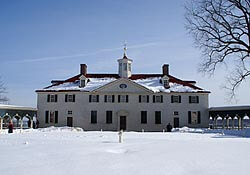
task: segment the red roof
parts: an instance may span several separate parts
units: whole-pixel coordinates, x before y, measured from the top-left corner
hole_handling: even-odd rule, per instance
[[[169,75],[170,80],[169,81],[174,83],[181,84],[181,85],[190,87],[197,90],[203,90],[203,89],[198,87],[194,85],[197,82],[193,81],[187,81],[179,79],[171,75]],[[45,88],[45,89],[62,84],[68,82],[74,82],[78,80],[81,75],[82,74],[79,74],[75,76],[65,80],[52,80],[53,84]],[[157,77],[161,77],[164,75],[160,74],[133,74],[129,79],[133,80],[144,79]],[[117,74],[88,74],[87,73],[86,78],[115,78],[117,79],[121,77]]]

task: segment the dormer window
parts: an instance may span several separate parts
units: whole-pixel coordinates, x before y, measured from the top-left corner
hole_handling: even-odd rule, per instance
[[[86,86],[87,82],[87,79],[83,74],[80,78],[80,87],[82,88]]]
[[[169,77],[166,75],[165,74],[162,78],[162,83],[165,88],[169,88],[170,87],[169,84]]]

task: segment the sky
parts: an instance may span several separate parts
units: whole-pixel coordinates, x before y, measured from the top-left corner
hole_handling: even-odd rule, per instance
[[[37,103],[36,89],[41,89],[49,85],[51,80],[59,80],[69,78],[79,73],[79,65],[84,63],[87,64],[89,73],[117,73],[118,68],[117,59],[122,57],[124,41],[127,41],[127,53],[129,58],[133,59],[132,70],[133,73],[161,73],[161,68],[163,64],[170,64],[170,74],[181,79],[197,81],[197,85],[207,90],[211,91],[209,102],[210,106],[239,105],[249,105],[249,94],[250,82],[246,81],[237,91],[237,100],[228,100],[227,92],[222,88],[225,84],[225,78],[230,70],[230,66],[220,66],[212,77],[198,72],[199,65],[201,62],[201,54],[200,50],[194,47],[193,39],[188,33],[185,28],[185,12],[184,5],[186,0],[135,0],[137,1],[129,0],[107,0],[103,1],[97,0],[35,0],[0,0],[0,76],[7,89],[7,95],[10,100],[8,104],[36,107]]]

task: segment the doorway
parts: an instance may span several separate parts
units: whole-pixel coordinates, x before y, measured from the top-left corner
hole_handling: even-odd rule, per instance
[[[172,127],[176,128],[179,128],[179,118],[176,118],[175,116],[174,121],[174,126]]]
[[[120,130],[121,130],[125,131],[126,129],[126,116],[120,116]]]
[[[67,126],[69,127],[73,127],[73,117],[67,117]]]

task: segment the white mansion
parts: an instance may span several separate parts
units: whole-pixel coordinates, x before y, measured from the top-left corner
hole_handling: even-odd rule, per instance
[[[114,131],[122,129],[132,131],[161,131],[166,128],[166,124],[170,123],[175,127],[180,127],[184,126],[193,127],[208,127],[209,120],[208,107],[208,96],[210,92],[197,87],[195,81],[187,81],[179,79],[169,74],[169,65],[164,64],[162,68],[162,74],[132,74],[131,70],[132,62],[124,53],[123,58],[118,60],[118,74],[92,74],[88,73],[86,64],[80,64],[80,74],[62,81],[51,81],[52,85],[40,90],[36,91],[38,95],[38,117],[41,127],[54,126],[69,126],[80,127],[86,130],[110,130]]]

